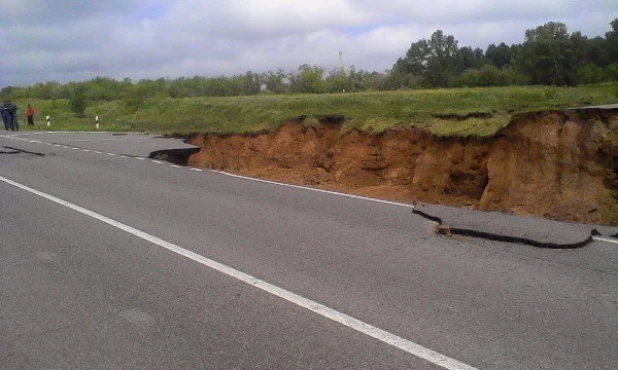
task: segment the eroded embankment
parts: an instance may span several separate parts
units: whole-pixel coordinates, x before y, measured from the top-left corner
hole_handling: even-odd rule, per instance
[[[338,123],[325,122],[319,127],[305,127],[299,122],[288,122],[276,132],[245,135],[195,134],[188,139],[188,143],[201,146],[201,151],[188,157],[188,165],[216,169],[280,181],[346,191],[368,196],[405,201],[416,201],[469,207],[482,210],[503,211],[562,220],[601,224],[618,224],[617,182],[618,156],[618,110],[581,110],[579,111],[531,113],[516,116],[509,125],[493,137],[481,139],[461,138],[439,138],[415,128],[393,129],[379,135],[356,131],[342,133]]]

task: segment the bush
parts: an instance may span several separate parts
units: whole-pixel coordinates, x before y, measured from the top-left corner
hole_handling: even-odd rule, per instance
[[[126,93],[123,103],[127,113],[136,113],[139,109],[143,107],[145,100],[146,95],[144,90],[135,87],[131,87]]]
[[[605,71],[606,73],[609,78],[610,79],[614,81],[618,81],[618,64],[614,63],[615,64],[611,64],[605,68]]]
[[[587,63],[580,67],[577,72],[578,82],[584,84],[595,84],[605,82],[610,79],[604,69],[595,65],[591,63]]]
[[[461,74],[454,78],[453,83],[454,87],[475,87],[479,86],[480,76],[479,71],[475,69],[467,69],[461,73]]]
[[[504,85],[504,81],[502,72],[496,66],[490,65],[485,65],[479,69],[479,85],[484,87],[495,86],[500,86]]]
[[[82,88],[77,88],[73,90],[73,91],[69,100],[70,107],[72,112],[81,117],[85,116],[85,111],[87,104],[84,92]]]

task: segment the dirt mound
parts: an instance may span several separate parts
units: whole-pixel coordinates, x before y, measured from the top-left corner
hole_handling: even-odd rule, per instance
[[[189,165],[212,168],[267,179],[349,192],[373,197],[403,201],[419,201],[538,216],[561,220],[614,225],[618,223],[617,185],[616,172],[618,168],[618,111],[585,110],[587,111],[551,112],[520,115],[494,137],[484,139],[438,138],[416,128],[393,129],[379,135],[356,131],[342,133],[339,124],[329,124],[318,127],[306,127],[298,122],[288,122],[275,133],[262,133],[248,136],[234,135],[196,134],[189,138],[189,143],[201,146],[201,151],[189,157]]]

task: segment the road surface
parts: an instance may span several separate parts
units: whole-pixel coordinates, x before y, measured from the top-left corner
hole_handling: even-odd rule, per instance
[[[447,238],[433,234],[434,223],[413,214],[406,206],[244,179],[210,171],[198,171],[146,158],[140,150],[150,150],[151,137],[135,135],[39,133],[4,133],[0,139],[0,322],[0,369],[531,369],[616,369],[618,365],[618,244],[596,242],[575,250],[553,250],[460,237]]]

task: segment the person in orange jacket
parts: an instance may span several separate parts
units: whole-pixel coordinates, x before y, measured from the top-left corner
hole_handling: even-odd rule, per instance
[[[26,110],[27,117],[27,121],[28,125],[34,126],[34,118],[35,110],[29,103]]]

